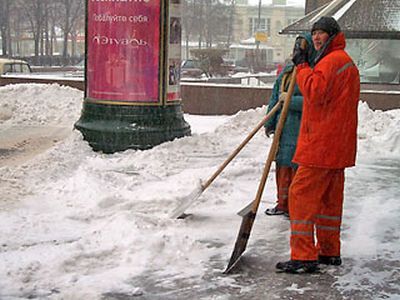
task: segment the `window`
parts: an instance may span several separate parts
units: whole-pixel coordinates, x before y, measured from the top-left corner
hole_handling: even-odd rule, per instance
[[[267,24],[265,29],[266,29],[268,36],[272,35],[271,34],[271,19],[269,18],[267,18]]]
[[[258,18],[249,18],[249,34],[250,36],[254,34],[253,33],[259,30],[264,31],[265,31],[266,27],[265,26],[265,20],[264,18],[260,18],[260,26],[258,26]]]
[[[258,26],[258,18],[249,18],[249,35],[252,36],[257,30],[266,31],[269,36],[270,34],[270,27],[271,21],[270,19],[260,18],[260,26]]]
[[[400,40],[382,40],[360,39],[346,39],[346,49],[359,69],[360,75],[360,79],[362,83],[392,83],[399,84],[400,58]]]
[[[12,72],[13,69],[11,64],[4,64],[3,72],[4,74],[7,73]]]
[[[17,73],[21,73],[22,71],[22,65],[19,63],[15,63],[17,64],[13,64],[13,72]]]
[[[24,73],[31,73],[31,71],[28,65],[24,64],[22,64],[21,67],[21,72]]]
[[[5,63],[3,66],[3,74],[10,73],[31,73],[31,70],[28,64],[24,63],[16,62],[14,63]]]

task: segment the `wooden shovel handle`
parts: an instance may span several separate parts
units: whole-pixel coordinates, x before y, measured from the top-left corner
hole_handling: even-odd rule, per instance
[[[252,213],[256,214],[259,206],[262,195],[270,169],[272,162],[275,158],[276,154],[278,150],[279,142],[286,118],[288,113],[291,100],[296,82],[297,69],[298,68],[294,67],[291,79],[288,90],[277,126],[267,160],[266,161],[263,173],[259,184],[255,200],[253,201],[252,208]],[[301,42],[301,48],[305,49],[307,45],[307,42],[304,38]]]
[[[229,156],[223,163],[214,173],[203,185],[202,183],[202,190],[204,191],[215,179],[224,169],[233,159],[243,148],[253,137],[265,123],[267,121],[280,109],[281,105],[278,101],[275,106],[271,109],[257,125],[248,135],[243,141]]]
[[[275,132],[271,147],[265,164],[263,173],[260,181],[255,199],[252,205],[252,212],[256,215],[262,195],[270,169],[272,162],[275,158],[278,148],[281,135],[286,119],[289,109],[291,98],[293,94],[296,81],[296,76],[297,70],[295,66],[292,72],[292,75],[287,94],[285,100]]]

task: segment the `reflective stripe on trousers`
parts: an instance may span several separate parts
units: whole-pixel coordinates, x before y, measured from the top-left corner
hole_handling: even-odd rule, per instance
[[[340,230],[342,214],[344,183],[344,169],[328,169],[299,166],[289,191],[289,207],[291,223],[291,237],[290,241],[291,249],[291,259],[298,260],[316,260],[318,255],[331,256],[340,256]],[[315,240],[315,233],[316,237],[317,243]]]

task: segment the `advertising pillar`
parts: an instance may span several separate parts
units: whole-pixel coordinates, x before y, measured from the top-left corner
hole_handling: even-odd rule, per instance
[[[109,153],[131,149],[148,149],[163,142],[190,135],[190,127],[184,120],[181,108],[180,90],[181,32],[180,0],[86,0],[86,57],[85,80],[86,84],[85,97],[81,116],[75,125],[94,150]]]

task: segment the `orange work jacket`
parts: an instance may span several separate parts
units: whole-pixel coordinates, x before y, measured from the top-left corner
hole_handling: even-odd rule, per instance
[[[360,93],[360,80],[358,70],[349,55],[344,51],[345,45],[344,33],[340,32],[333,39],[327,48],[325,54],[312,70],[307,63],[302,64],[297,67],[297,83],[304,97],[303,106],[303,113],[298,142],[293,162],[306,166],[337,169],[354,166],[355,164],[357,140],[358,104]]]

